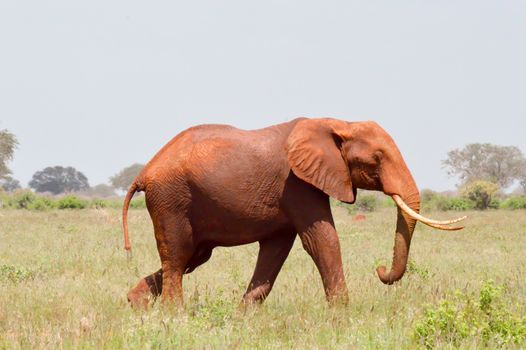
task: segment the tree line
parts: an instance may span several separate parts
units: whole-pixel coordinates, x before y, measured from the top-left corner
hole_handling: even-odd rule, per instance
[[[145,165],[136,163],[121,170],[120,172],[109,178],[109,184],[101,184],[91,187],[87,177],[80,171],[70,166],[66,167],[62,166],[50,166],[35,172],[27,186],[38,193],[48,193],[54,195],[58,195],[68,193],[81,193],[88,196],[99,197],[111,197],[117,195],[115,190],[119,190],[126,191],[132,182]],[[6,192],[13,192],[22,188],[20,182],[12,177],[12,173],[7,164],[14,158],[14,154],[18,144],[18,140],[14,134],[5,129],[0,131],[0,188]]]
[[[503,146],[486,143],[471,143],[462,148],[449,151],[446,159],[441,163],[449,175],[456,177],[460,180],[458,184],[458,194],[463,198],[470,200],[474,208],[479,209],[490,208],[496,197],[503,196],[504,191],[516,183],[520,186],[514,191],[526,195],[526,158],[519,148],[514,146]],[[143,168],[144,164],[134,163],[108,179],[108,184],[101,184],[91,187],[87,177],[80,171],[72,167],[54,166],[47,167],[34,173],[28,186],[36,192],[57,195],[67,193],[76,193],[80,192],[86,195],[96,197],[109,197],[116,196],[115,190],[126,191],[134,179]],[[21,188],[20,182],[13,178],[7,163],[13,159],[18,143],[16,136],[7,130],[0,130],[0,186],[4,191],[11,192]],[[434,197],[431,190],[423,191],[423,197],[428,198]]]

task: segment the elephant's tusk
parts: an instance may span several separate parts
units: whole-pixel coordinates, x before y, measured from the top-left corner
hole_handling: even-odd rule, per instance
[[[417,213],[413,210],[404,202],[400,196],[395,194],[392,197],[396,204],[405,212],[414,219],[419,221],[432,227],[440,229],[451,230],[451,229],[456,230],[463,228],[464,227],[454,228],[450,228],[443,225],[449,225],[463,220],[467,218],[467,215],[453,220],[447,220],[443,221],[433,220],[425,217]]]
[[[442,225],[438,225],[426,223],[423,223],[430,227],[442,230],[449,231],[455,231],[460,230],[464,228],[464,226],[450,227],[451,226]]]

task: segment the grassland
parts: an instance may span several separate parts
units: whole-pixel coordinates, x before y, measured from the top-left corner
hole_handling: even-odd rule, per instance
[[[167,310],[157,305],[145,312],[137,312],[127,306],[126,293],[141,277],[158,269],[159,262],[149,217],[145,210],[131,210],[130,229],[134,252],[132,261],[128,262],[123,248],[119,211],[115,209],[55,210],[47,212],[33,212],[25,210],[0,210],[0,348],[33,348],[242,349],[411,349],[422,345],[414,335],[415,323],[423,317],[425,309],[452,295],[455,290],[476,295],[484,281],[490,279],[504,286],[503,301],[518,318],[525,316],[526,282],[523,276],[526,263],[526,211],[505,211],[469,212],[468,226],[464,231],[445,233],[418,225],[411,251],[412,267],[400,283],[389,287],[380,283],[373,270],[378,262],[391,262],[395,214],[392,208],[368,214],[365,222],[352,222],[345,208],[337,207],[335,216],[342,246],[347,281],[350,291],[350,303],[346,306],[328,307],[317,270],[298,239],[265,305],[241,313],[237,307],[255,265],[257,245],[216,249],[210,261],[184,279],[186,306],[184,311]],[[438,348],[491,348],[496,344],[483,342],[480,336],[472,335],[454,343],[439,337],[434,344]],[[451,217],[446,213],[435,213],[435,217]],[[521,347],[510,342],[505,348]]]

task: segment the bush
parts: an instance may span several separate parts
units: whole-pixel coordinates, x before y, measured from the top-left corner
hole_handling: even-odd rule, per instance
[[[474,208],[474,204],[471,200],[463,198],[455,197],[448,197],[432,191],[430,190],[423,190],[421,193],[421,208],[426,211],[431,211],[435,210],[442,211],[462,211],[469,210]]]
[[[377,196],[373,194],[366,194],[358,192],[355,203],[351,205],[352,204],[344,204],[349,214],[354,214],[359,211],[364,212],[372,212],[376,210],[379,204],[379,201]]]
[[[467,199],[454,197],[452,198],[442,197],[438,197],[436,204],[436,209],[442,211],[463,211],[473,209],[475,205],[472,201]]]
[[[133,199],[130,203],[130,207],[134,209],[145,208],[146,208],[145,197],[146,196],[140,196],[140,197]]]
[[[492,198],[489,204],[488,208],[493,209],[499,209],[501,205],[501,200],[497,198]]]
[[[92,199],[90,203],[90,208],[94,208],[98,209],[107,208],[108,206],[108,202],[104,200],[100,199]]]
[[[52,200],[48,198],[44,197],[37,197],[35,200],[28,204],[27,209],[39,211],[43,211],[52,209],[56,208],[56,203]]]
[[[501,208],[514,210],[521,209],[526,209],[526,196],[521,196],[523,197],[511,197],[503,201],[500,206]]]
[[[418,275],[421,279],[427,280],[430,276],[430,272],[428,268],[424,266],[419,266],[414,260],[410,259],[408,262],[407,267],[407,273],[410,274],[414,274]]]
[[[0,265],[0,281],[5,281],[13,283],[18,283],[29,279],[33,279],[35,276],[34,272],[28,270],[22,267],[18,267],[11,265]]]
[[[30,204],[31,203],[36,200],[37,196],[32,192],[28,190],[17,190],[11,195],[7,201],[7,207],[17,209],[27,209]]]
[[[439,196],[438,193],[435,192],[429,189],[423,189],[420,193],[420,197],[421,203],[422,205],[428,203],[433,202]]]
[[[72,195],[68,195],[68,196],[63,197],[57,201],[57,205],[58,209],[83,209],[87,207],[87,201],[80,199],[77,197]]]
[[[359,211],[372,212],[376,209],[378,204],[377,197],[374,195],[362,195],[357,197],[355,204],[356,207]]]
[[[499,186],[491,182],[481,180],[475,181],[465,185],[461,189],[461,195],[465,198],[473,201],[475,205],[475,209],[484,210],[490,208],[492,204],[492,200],[499,190]]]
[[[434,348],[437,342],[451,344],[455,347],[459,346],[462,340],[468,338],[479,338],[484,345],[490,347],[501,347],[507,344],[514,344],[520,346],[526,344],[526,317],[515,314],[507,308],[502,299],[503,286],[495,285],[493,281],[487,281],[482,284],[478,298],[474,294],[468,295],[457,291],[452,298],[440,301],[437,306],[428,307],[425,311],[423,317],[413,325],[413,335],[415,340],[428,349]]]

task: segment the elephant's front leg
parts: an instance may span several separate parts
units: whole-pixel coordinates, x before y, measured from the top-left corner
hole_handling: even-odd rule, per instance
[[[293,245],[296,235],[292,230],[278,233],[275,237],[259,242],[260,248],[254,273],[243,299],[243,304],[250,304],[258,302],[263,302],[270,292],[279,272]]]
[[[327,219],[313,222],[302,227],[299,232],[303,247],[307,251],[314,261],[321,275],[327,299],[330,302],[340,302],[347,303],[348,299],[348,292],[343,271],[342,261],[339,240],[332,220]]]

